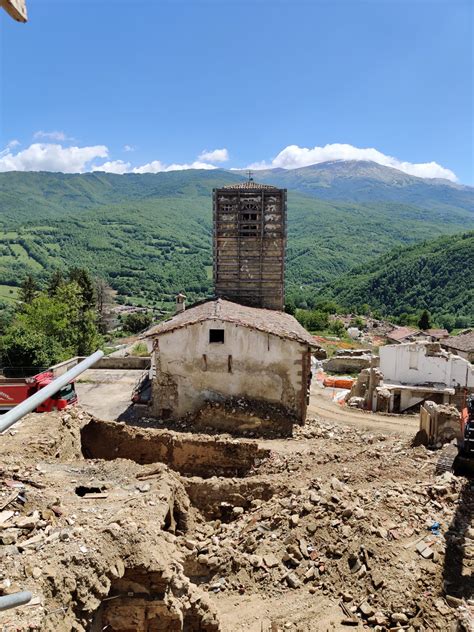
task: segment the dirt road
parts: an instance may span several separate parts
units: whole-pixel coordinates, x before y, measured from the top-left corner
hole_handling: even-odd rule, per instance
[[[335,389],[325,389],[313,384],[311,391],[311,396],[308,408],[308,417],[317,416],[330,421],[353,426],[360,429],[375,430],[389,433],[393,433],[414,436],[418,429],[419,421],[416,415],[411,416],[407,415],[395,415],[372,413],[339,405],[332,401],[332,395]]]

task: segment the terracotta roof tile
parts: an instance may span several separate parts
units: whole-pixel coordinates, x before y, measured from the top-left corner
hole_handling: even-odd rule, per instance
[[[466,333],[448,337],[440,342],[444,346],[448,348],[452,348],[461,351],[470,352],[474,351],[474,330],[473,330]]]
[[[315,348],[319,347],[313,336],[292,316],[286,313],[272,310],[245,306],[222,299],[215,299],[193,306],[163,322],[153,327],[143,334],[144,337],[152,337],[167,333],[186,326],[209,320],[221,320],[272,334],[281,338],[295,340]]]
[[[391,331],[387,334],[387,338],[398,341],[406,338],[413,335],[420,333],[420,331],[416,329],[408,327],[397,327]]]
[[[222,189],[249,190],[274,189],[279,189],[275,185],[262,184],[252,181],[244,181],[231,184],[221,187]]]

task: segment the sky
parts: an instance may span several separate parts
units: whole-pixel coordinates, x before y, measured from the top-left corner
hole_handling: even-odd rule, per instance
[[[29,23],[20,25],[0,10],[0,171],[18,170],[148,172],[187,168],[294,168],[328,160],[369,159],[421,177],[442,177],[465,184],[474,184],[473,134],[473,2],[467,0],[115,0],[27,0]]]

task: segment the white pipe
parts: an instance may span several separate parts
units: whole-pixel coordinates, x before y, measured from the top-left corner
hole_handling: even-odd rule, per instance
[[[2,611],[24,605],[30,602],[33,596],[31,592],[27,591],[23,591],[0,597],[0,611]]]
[[[92,366],[103,357],[104,352],[99,350],[82,361],[74,367],[55,379],[49,384],[35,393],[24,401],[9,411],[0,418],[0,433],[4,432],[25,415],[34,410],[47,399],[53,395],[83,372]]]

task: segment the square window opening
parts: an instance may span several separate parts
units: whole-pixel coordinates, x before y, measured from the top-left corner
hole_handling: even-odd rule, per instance
[[[223,329],[210,329],[209,332],[209,343],[219,343],[223,344],[224,342],[224,335],[225,333]]]

